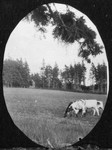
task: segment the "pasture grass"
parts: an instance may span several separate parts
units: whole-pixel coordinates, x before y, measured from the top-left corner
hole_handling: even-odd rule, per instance
[[[107,96],[105,95],[77,93],[71,92],[48,90],[36,89],[14,88],[4,88],[4,95],[6,102],[7,107],[10,114],[15,124],[31,139],[37,143],[45,146],[50,147],[51,146],[56,148],[60,147],[77,142],[79,137],[83,137],[87,135],[95,125],[99,119],[101,117],[95,116],[93,117],[92,115],[88,113],[85,117],[81,117],[80,114],[77,118],[74,116],[65,118],[63,117],[64,113],[65,110],[69,102],[74,101],[74,100],[83,98],[84,99],[93,99],[102,100],[105,104]]]

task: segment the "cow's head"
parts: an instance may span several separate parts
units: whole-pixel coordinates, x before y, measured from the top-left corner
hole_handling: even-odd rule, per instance
[[[73,110],[72,106],[69,106],[66,110],[64,116],[65,117],[66,117],[71,114],[71,113]]]

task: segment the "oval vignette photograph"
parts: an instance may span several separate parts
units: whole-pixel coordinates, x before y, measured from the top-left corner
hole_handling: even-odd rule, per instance
[[[96,26],[92,22],[86,15],[69,5],[54,3],[51,3],[42,5],[31,12],[20,21],[11,34],[6,45],[3,66],[3,88],[6,105],[9,113],[15,124],[25,135],[38,144],[48,147],[55,148],[67,146],[72,144],[78,142],[80,138],[84,138],[94,127],[100,119],[106,104],[109,87],[109,77],[108,62],[105,47]]]

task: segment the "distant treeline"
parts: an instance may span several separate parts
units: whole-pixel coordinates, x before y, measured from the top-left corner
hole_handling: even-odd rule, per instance
[[[3,85],[9,87],[26,87],[39,88],[56,89],[65,90],[90,92],[106,93],[107,89],[107,68],[105,64],[106,63],[100,64],[98,64],[95,68],[95,65],[93,63],[90,70],[90,78],[92,82],[91,86],[86,86],[85,83],[86,68],[84,62],[75,64],[73,65],[66,66],[62,69],[64,70],[60,70],[56,62],[53,68],[51,65],[46,65],[44,60],[43,59],[42,66],[40,72],[41,73],[30,74],[30,71],[28,63],[25,61],[24,63],[22,59],[12,60],[14,59],[7,59],[4,61],[3,72]]]

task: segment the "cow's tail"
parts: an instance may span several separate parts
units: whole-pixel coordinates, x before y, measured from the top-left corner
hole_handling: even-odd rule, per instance
[[[68,110],[70,106],[73,102],[70,102],[67,107],[64,114],[64,117],[68,116],[67,115]]]

